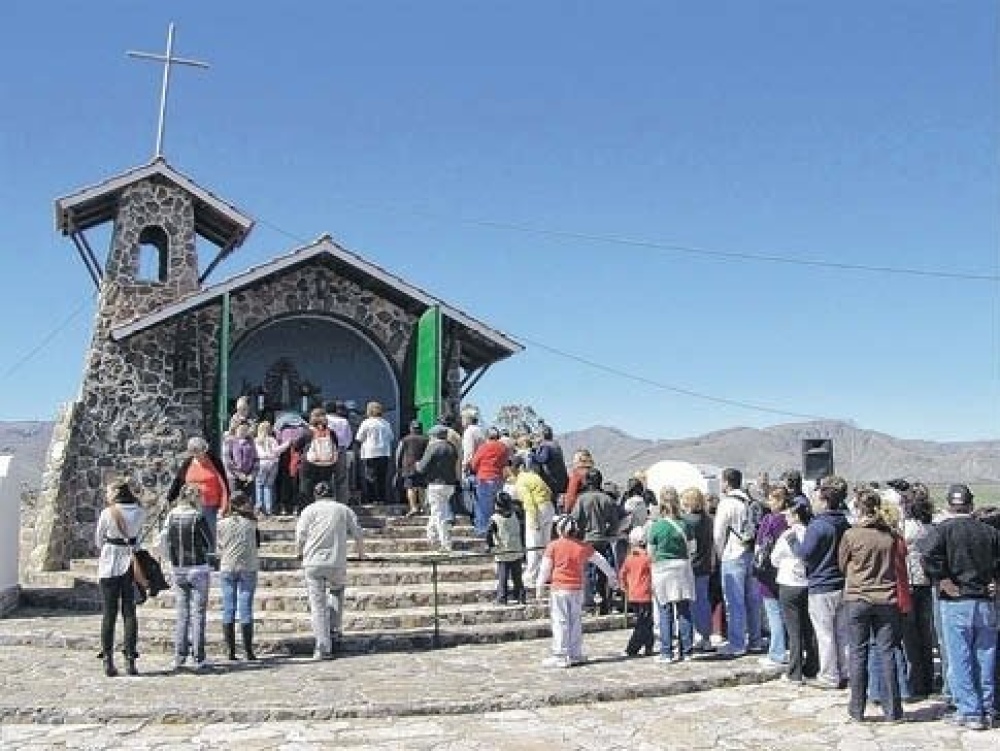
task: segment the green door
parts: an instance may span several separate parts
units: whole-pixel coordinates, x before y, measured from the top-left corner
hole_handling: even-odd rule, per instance
[[[442,318],[439,306],[432,306],[420,318],[417,325],[417,342],[416,347],[414,392],[415,406],[417,417],[426,432],[434,425],[440,413],[441,403],[441,354]]]

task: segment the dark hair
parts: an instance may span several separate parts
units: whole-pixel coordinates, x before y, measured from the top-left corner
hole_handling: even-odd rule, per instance
[[[642,481],[635,477],[633,477],[628,479],[625,492],[624,497],[641,496],[643,495],[645,489]]]
[[[588,469],[584,478],[584,487],[589,490],[601,490],[603,483],[603,476],[599,469],[593,468]]]
[[[856,497],[857,509],[862,516],[871,518],[876,516],[882,504],[881,496],[878,491],[872,488],[863,488],[858,491]]]
[[[811,508],[807,503],[800,501],[789,508],[788,511],[801,523],[807,525],[811,520],[813,516]]]
[[[722,473],[722,481],[729,489],[740,489],[742,486],[742,474],[740,470],[733,468],[725,468]]]
[[[337,402],[334,400],[328,400],[323,403],[323,409],[328,413],[336,413]]]
[[[789,470],[782,474],[782,481],[785,487],[794,491],[798,494],[802,492],[802,485],[803,479],[801,473],[797,470]]]
[[[553,431],[551,427],[547,425],[543,425],[541,428],[541,437],[545,440],[551,440],[553,437]]]
[[[823,479],[820,485],[819,495],[826,509],[831,510],[841,509],[847,497],[848,489],[847,482],[842,478],[834,474]]]
[[[927,495],[920,497],[916,497],[909,503],[903,505],[904,518],[910,518],[925,524],[929,524],[932,522],[934,509],[933,504]]]

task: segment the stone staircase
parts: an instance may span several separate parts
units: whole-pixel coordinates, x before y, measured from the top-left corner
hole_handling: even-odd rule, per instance
[[[495,566],[482,541],[475,538],[470,524],[458,522],[453,528],[453,553],[434,554],[425,538],[426,516],[403,517],[403,506],[354,506],[365,532],[365,559],[349,561],[342,649],[354,652],[422,649],[468,643],[482,643],[545,637],[550,634],[547,603],[535,601],[531,592],[527,604],[495,605]],[[294,544],[295,518],[262,520],[259,578],[254,604],[256,641],[262,654],[312,654],[313,644],[307,599]],[[72,560],[69,570],[36,577],[22,590],[22,606],[54,612],[100,612],[95,559]],[[145,650],[171,651],[174,625],[174,595],[167,590],[140,607],[140,639]],[[217,573],[213,573],[208,614],[208,644],[218,652],[221,639],[221,593]],[[585,617],[586,631],[624,627],[623,615]],[[93,645],[85,638],[80,646],[96,646],[97,632],[93,631]]]

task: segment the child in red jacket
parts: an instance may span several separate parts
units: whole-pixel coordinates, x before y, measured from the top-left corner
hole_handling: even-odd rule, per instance
[[[631,530],[629,537],[631,550],[622,566],[619,574],[622,588],[625,592],[629,609],[635,616],[635,624],[625,652],[628,657],[637,657],[641,648],[646,656],[652,656],[654,642],[652,604],[651,560],[646,550],[645,530],[641,526]]]
[[[542,560],[536,589],[539,600],[544,596],[544,587],[551,577],[550,596],[550,614],[552,625],[552,655],[542,662],[544,667],[569,667],[587,661],[582,652],[582,607],[585,570],[587,563],[593,563],[607,576],[610,588],[616,588],[617,581],[614,569],[600,553],[596,552],[592,546],[580,540],[576,521],[567,515],[558,518],[555,525],[559,538],[548,544]]]

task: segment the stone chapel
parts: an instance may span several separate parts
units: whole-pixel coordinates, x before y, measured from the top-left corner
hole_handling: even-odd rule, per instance
[[[147,506],[159,507],[191,435],[203,435],[216,446],[238,396],[248,396],[255,413],[303,412],[332,398],[363,405],[372,398],[383,403],[397,434],[416,416],[426,424],[444,410],[453,411],[491,365],[520,351],[522,346],[509,337],[324,237],[218,283],[205,284],[213,268],[242,244],[255,224],[249,216],[205,189],[158,156],[150,162],[55,200],[56,229],[71,239],[99,291],[95,325],[78,396],[59,415],[43,478],[35,545],[27,565],[35,571],[65,568],[71,558],[93,555],[93,528],[104,502],[103,488],[110,475],[128,475],[141,485]],[[85,234],[89,229],[110,224],[110,247],[103,264]],[[215,258],[202,269],[195,243],[200,239],[217,248]]]

